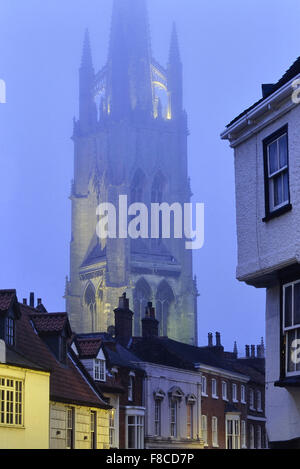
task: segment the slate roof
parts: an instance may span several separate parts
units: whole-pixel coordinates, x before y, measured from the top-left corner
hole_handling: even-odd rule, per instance
[[[248,108],[232,120],[227,126],[227,128],[237,121],[242,117],[261,103],[279,89],[299,74],[300,74],[300,56],[296,60],[280,79],[277,83],[268,86],[268,90],[261,99]]]
[[[110,408],[104,398],[96,388],[78,359],[69,347],[66,364],[60,363],[45,343],[34,329],[32,323],[32,318],[37,318],[40,314],[34,309],[26,305],[20,304],[21,318],[17,321],[16,330],[16,346],[14,351],[22,356],[35,367],[50,371],[50,399],[54,401],[88,406],[98,408]],[[55,318],[54,314],[50,320],[50,324]],[[45,330],[43,324],[48,324],[42,322],[42,330]]]
[[[261,360],[259,367],[255,362],[257,361],[238,359],[234,358],[232,354],[224,353],[223,348],[218,349],[214,347],[211,349],[208,347],[198,347],[175,341],[166,337],[155,337],[148,339],[136,337],[133,340],[131,348],[132,352],[139,357],[142,361],[191,370],[195,370],[202,365],[206,365],[224,370],[228,372],[234,372],[248,377],[255,382],[259,383],[264,382],[263,360]],[[255,364],[256,368],[252,368]]]

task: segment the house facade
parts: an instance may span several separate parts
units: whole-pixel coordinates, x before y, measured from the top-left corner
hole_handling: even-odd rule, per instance
[[[109,449],[109,413],[112,408],[102,395],[70,347],[69,343],[72,333],[66,313],[49,313],[18,302],[15,290],[1,290],[0,295],[0,323],[1,327],[0,354],[0,446],[4,448],[25,449]]]
[[[299,134],[300,110],[297,97],[297,81],[300,76],[300,60],[298,59],[275,85],[262,85],[263,96],[260,100],[232,121],[222,133],[222,138],[227,139],[234,150],[236,193],[236,205],[238,252],[237,279],[257,288],[266,288],[266,408],[270,446],[275,448],[300,447],[300,394],[298,390],[300,375],[298,355],[298,340],[299,328],[298,305],[300,300],[299,237],[300,202],[299,197],[299,175],[300,143]]]

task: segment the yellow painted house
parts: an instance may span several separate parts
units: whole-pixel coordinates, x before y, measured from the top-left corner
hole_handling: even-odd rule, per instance
[[[17,302],[16,290],[0,290],[0,449],[109,449],[109,419],[111,407],[95,386],[93,381],[67,343],[72,335],[67,313],[48,313]]]
[[[6,347],[4,341],[0,340],[0,449],[25,449],[29,448],[40,449],[45,449],[49,448],[49,398],[50,376],[49,372],[37,369],[21,356]],[[17,363],[14,365],[9,363]]]

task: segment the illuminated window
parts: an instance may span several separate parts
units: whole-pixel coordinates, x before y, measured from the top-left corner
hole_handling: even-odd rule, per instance
[[[129,401],[133,401],[134,393],[134,378],[131,374],[129,377],[128,390],[128,399]]]
[[[232,416],[226,420],[226,449],[240,449],[240,422],[239,417]]]
[[[75,408],[71,407],[67,409],[67,420],[66,425],[67,423],[66,440],[66,448],[69,449],[74,449],[75,447]]]
[[[115,445],[115,409],[111,409],[110,413],[109,414],[109,442],[111,447],[114,447]]]
[[[204,376],[203,375],[201,379],[202,387],[202,394],[203,396],[207,396],[207,378]]]
[[[212,446],[214,447],[218,447],[218,421],[217,417],[212,417]]]
[[[95,411],[91,411],[91,416],[90,414],[91,420],[90,437],[91,445],[91,449],[97,449],[97,414]]]
[[[22,381],[6,378],[0,378],[0,425],[23,426],[23,383]]]
[[[207,423],[207,417],[206,415],[202,415],[201,417],[202,431],[202,438],[204,442],[205,445],[208,445],[208,440]]]

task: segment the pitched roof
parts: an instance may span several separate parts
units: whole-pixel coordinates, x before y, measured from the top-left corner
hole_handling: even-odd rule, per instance
[[[16,352],[20,353],[28,360],[39,367],[50,371],[50,400],[98,408],[110,408],[100,393],[96,388],[85,372],[76,356],[72,353],[71,349],[68,350],[67,359],[65,364],[59,362],[45,343],[34,330],[32,324],[32,318],[41,315],[32,308],[26,305],[20,305],[21,313],[21,319],[18,321],[16,329]]]
[[[228,354],[221,348],[218,352],[214,347],[211,351],[209,347],[199,347],[190,345],[175,341],[166,337],[155,337],[148,339],[135,337],[132,343],[132,350],[142,361],[191,370],[196,370],[202,365],[207,365],[216,368],[250,377],[253,381],[261,383],[264,379],[264,375],[262,369],[253,369],[252,366],[255,362],[247,363],[242,360],[233,359],[232,354]]]
[[[300,58],[299,56],[291,66],[277,82],[277,83],[265,87],[266,92],[265,92],[263,97],[245,110],[232,120],[227,126],[228,128],[246,114],[257,106],[287,83],[297,76],[300,72]]]
[[[33,322],[35,328],[38,333],[57,332],[61,332],[66,325],[70,332],[70,327],[67,314],[65,313],[39,313],[34,314],[30,314],[30,318]]]
[[[15,306],[17,317],[20,314],[17,302],[17,299],[16,290],[11,289],[13,290],[0,290],[0,314],[2,313],[6,313],[13,305]]]

